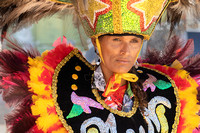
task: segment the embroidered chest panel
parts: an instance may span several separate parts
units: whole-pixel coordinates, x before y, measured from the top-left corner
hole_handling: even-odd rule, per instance
[[[147,93],[148,97],[148,106],[145,110],[143,115],[138,107],[137,97],[135,99],[132,111],[128,112],[128,113],[111,109],[111,108],[106,105],[103,99],[95,88],[91,89],[91,84],[92,76],[94,71],[94,67],[85,60],[80,53],[76,52],[71,52],[57,67],[53,78],[52,89],[53,89],[52,93],[57,113],[61,121],[64,126],[69,132],[94,133],[118,133],[139,133],[170,132],[176,132],[179,119],[180,105],[177,90],[175,84],[170,78],[155,70],[151,70],[147,68],[138,67],[139,78],[143,78],[145,81],[143,85],[144,89]]]

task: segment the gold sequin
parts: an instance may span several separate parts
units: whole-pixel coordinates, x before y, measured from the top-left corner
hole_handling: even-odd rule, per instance
[[[141,70],[137,70],[138,73],[143,73],[143,71]]]
[[[81,71],[81,67],[80,66],[76,66],[75,69],[77,71]]]
[[[113,19],[114,33],[119,33],[117,34],[122,33],[123,33],[122,22],[122,20],[121,13],[122,15],[121,10],[121,0],[113,0]]]
[[[77,85],[73,84],[71,87],[73,91],[74,89],[74,91],[78,89]]]
[[[91,129],[88,129],[87,133],[99,133],[98,129],[94,128],[89,128]]]
[[[72,77],[75,81],[76,80],[78,79],[78,75],[77,74],[73,74]]]
[[[161,124],[161,133],[167,133],[169,129],[168,123],[166,118],[164,114],[165,114],[165,107],[163,105],[159,105],[156,109],[156,113]]]

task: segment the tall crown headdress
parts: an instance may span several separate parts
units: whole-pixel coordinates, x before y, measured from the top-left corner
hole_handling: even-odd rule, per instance
[[[78,15],[85,30],[85,31],[89,37],[94,37],[99,36],[105,34],[120,34],[127,33],[134,34],[143,35],[145,39],[149,39],[164,11],[167,10],[167,16],[169,21],[172,25],[172,29],[175,24],[180,21],[180,18],[183,13],[185,9],[189,8],[193,10],[194,13],[198,13],[196,4],[200,5],[199,4],[198,0],[19,0],[15,1],[11,0],[2,0],[0,3],[0,29],[4,29],[1,31],[6,31],[10,27],[21,27],[39,20],[44,17],[52,15],[56,13],[66,11],[65,9],[77,10],[76,17]]]

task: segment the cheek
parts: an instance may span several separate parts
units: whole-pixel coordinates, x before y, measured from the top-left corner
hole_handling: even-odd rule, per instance
[[[139,55],[141,48],[142,47],[138,47],[136,48],[132,48],[131,50],[131,54],[130,55],[131,61],[135,63]]]

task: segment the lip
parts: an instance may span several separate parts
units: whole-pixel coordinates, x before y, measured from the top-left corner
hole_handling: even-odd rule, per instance
[[[130,61],[126,59],[117,59],[116,61],[119,63],[126,64],[130,63]]]

